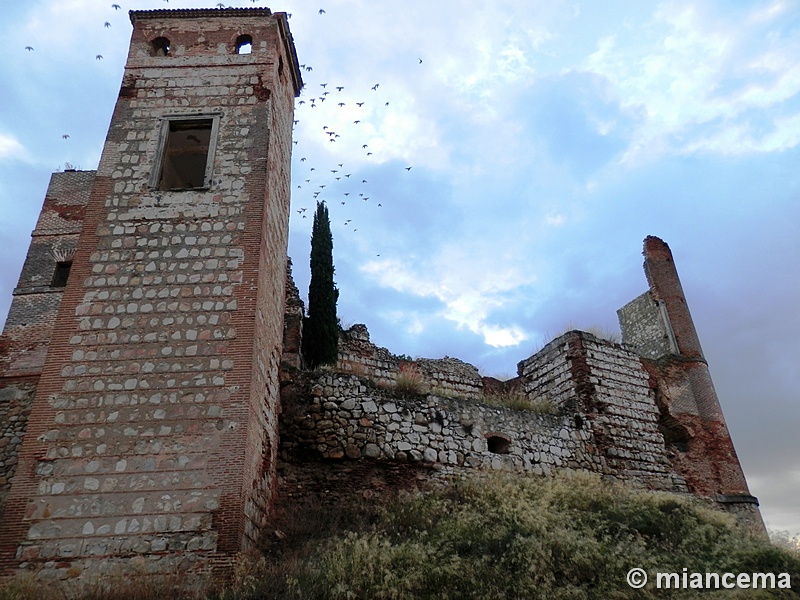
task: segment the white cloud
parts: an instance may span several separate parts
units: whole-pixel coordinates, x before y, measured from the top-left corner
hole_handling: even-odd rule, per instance
[[[596,51],[584,62],[584,68],[602,76],[612,83],[623,107],[638,108],[642,116],[624,160],[632,161],[666,152],[684,153],[702,151],[727,153],[764,152],[786,149],[800,143],[800,136],[794,132],[781,132],[779,128],[795,122],[792,113],[800,113],[797,101],[800,91],[800,66],[796,58],[800,46],[791,36],[781,40],[778,16],[786,6],[776,2],[766,11],[754,11],[744,23],[728,21],[727,16],[701,13],[693,3],[677,2],[663,5],[645,31],[646,42],[636,36],[622,37],[622,32],[599,39]],[[762,130],[765,122],[771,125],[766,134],[752,124],[754,113]]]
[[[518,286],[530,281],[517,268],[500,264],[496,257],[489,256],[477,258],[473,255],[468,258],[460,248],[450,247],[428,261],[423,269],[406,262],[392,259],[369,261],[361,269],[376,278],[380,285],[420,297],[434,297],[443,303],[441,316],[472,332],[482,336],[486,344],[495,347],[516,345],[527,339],[527,334],[517,326],[490,322],[490,312],[507,304],[510,292]]]
[[[28,161],[29,157],[27,152],[23,145],[14,137],[10,135],[0,133],[0,160],[17,160]]]

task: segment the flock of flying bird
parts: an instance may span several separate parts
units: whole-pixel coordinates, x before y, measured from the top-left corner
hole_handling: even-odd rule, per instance
[[[295,188],[293,192],[293,204],[297,213],[305,219],[307,210],[318,201],[330,205],[352,206],[367,202],[379,209],[383,204],[371,195],[367,180],[354,174],[342,158],[335,159],[327,166],[309,164],[303,155],[295,164]],[[358,112],[381,118],[372,107],[387,109],[391,103],[379,92],[380,83],[374,84],[362,100],[354,102],[350,101],[344,85],[330,86],[325,83],[306,83],[301,98],[296,104],[295,126],[299,124],[304,115],[315,109],[326,112],[332,117],[338,117],[332,110],[340,110],[348,106],[355,106]],[[340,133],[327,125],[323,125],[319,137],[333,144],[346,139],[352,147],[362,153],[362,157],[372,162],[380,158],[370,159],[374,153],[365,137],[358,138],[367,127],[358,114]],[[352,227],[352,231],[357,231],[352,213],[348,211],[342,225]],[[299,67],[308,74],[314,70],[311,66],[303,64]],[[118,12],[122,7],[115,3],[110,7]],[[108,20],[102,25],[109,29],[112,25]],[[26,46],[25,51],[34,52],[33,46]],[[318,15],[326,15],[325,9],[319,9]],[[61,138],[68,140],[71,135],[64,133]],[[295,149],[295,155],[305,149],[301,147]],[[96,60],[102,60],[103,56],[97,53]],[[342,119],[334,118],[338,122],[342,125]],[[419,57],[418,64],[423,64],[423,60]],[[299,140],[295,139],[293,143],[298,146]],[[222,2],[217,7],[226,8]],[[413,167],[407,166],[405,170],[410,171]],[[372,126],[371,131],[376,132],[377,128]],[[361,111],[366,104],[369,109]],[[251,0],[254,4],[259,0]]]
[[[350,87],[317,81],[306,81],[300,99],[296,101],[294,126],[304,122],[315,122],[311,130],[304,128],[301,136],[295,136],[292,203],[296,212],[303,219],[308,218],[307,212],[317,202],[325,202],[329,207],[333,225],[341,225],[357,232],[358,217],[369,206],[375,209],[382,208],[384,199],[377,197],[378,192],[371,188],[367,179],[355,172],[366,163],[381,163],[380,123],[389,109],[390,103],[379,83],[358,90],[354,95]],[[301,63],[300,68],[306,75],[314,72],[312,66]],[[330,123],[319,126],[319,113],[324,113],[324,121]],[[341,149],[334,146],[328,151],[321,147],[332,144],[346,147]],[[313,153],[317,157],[313,161],[306,156]],[[325,9],[319,9],[318,15],[326,15]],[[409,172],[413,166],[405,166],[404,171]],[[304,146],[309,143],[314,145],[308,149]],[[419,66],[424,62],[418,59]]]
[[[377,209],[383,206],[370,190],[369,181],[355,174],[347,163],[354,161],[336,157],[357,152],[362,156],[354,162],[363,164],[364,159],[369,161],[380,160],[380,150],[370,148],[367,126],[371,121],[362,119],[362,113],[381,119],[381,111],[391,104],[378,94],[380,84],[373,85],[370,90],[364,90],[363,100],[352,102],[344,92],[345,86],[330,86],[324,83],[306,83],[303,96],[297,101],[295,126],[305,118],[311,118],[310,110],[326,110],[326,116],[337,122],[336,130],[328,125],[322,125],[320,129],[309,132],[314,142],[345,143],[348,147],[344,153],[331,153],[326,165],[319,159],[312,165],[302,146],[295,151],[295,177],[293,199],[298,214],[307,219],[308,203],[321,202],[334,206],[350,207],[368,202]],[[341,212],[350,217],[343,221],[343,225],[352,227],[353,231],[357,231],[352,212],[344,208]],[[354,119],[346,119],[333,112],[348,107],[354,108]],[[299,65],[304,71],[313,71],[309,65]],[[377,128],[370,127],[373,136],[378,137]],[[316,151],[316,155],[329,153]],[[301,140],[295,139],[294,144],[299,144]],[[410,171],[413,167],[407,166],[405,170]],[[374,105],[378,111],[371,110]],[[320,150],[319,143],[315,147]]]

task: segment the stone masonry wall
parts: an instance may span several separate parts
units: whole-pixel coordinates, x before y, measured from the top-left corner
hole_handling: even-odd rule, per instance
[[[645,358],[656,359],[667,354],[673,353],[677,350],[671,329],[665,320],[667,316],[662,304],[655,301],[650,293],[646,292],[622,307],[617,312],[625,346]]]
[[[367,378],[378,384],[392,386],[396,384],[399,378],[412,379],[425,390],[446,395],[455,395],[468,398],[480,398],[483,394],[484,382],[477,368],[461,360],[447,356],[440,359],[421,358],[413,360],[407,357],[394,355],[386,349],[372,344],[366,326],[362,324],[357,324],[341,334],[339,345],[339,356],[336,369],[343,373],[350,373]]]
[[[36,387],[37,378],[33,377],[28,379],[5,380],[0,390],[0,523],[2,522],[6,499],[15,473],[19,458],[19,452],[26,430],[32,402]]]
[[[0,377],[26,376],[40,373],[43,365],[64,288],[52,286],[56,263],[70,261],[74,254],[82,227],[85,209],[95,175],[95,171],[67,171],[52,175],[37,224],[32,234],[31,242],[14,295],[2,336],[3,348],[0,354]]]
[[[283,299],[288,217],[288,169],[291,146],[292,101],[300,76],[284,15],[272,16],[267,9],[213,11],[149,11],[131,13],[135,28],[119,98],[93,186],[71,275],[63,296],[0,529],[0,572],[20,567],[38,569],[43,577],[94,577],[129,564],[132,557],[148,570],[203,569],[230,564],[235,553],[251,545],[264,521],[274,483],[278,370],[283,322]],[[161,119],[192,114],[215,114],[220,121],[210,189],[160,193],[148,185],[155,168]],[[235,41],[243,32],[253,37],[252,55],[235,54]],[[151,39],[169,36],[169,56],[153,55]]]
[[[548,400],[555,410],[547,414],[487,405],[476,399],[447,397],[435,394],[401,395],[389,386],[378,386],[353,375],[333,373],[319,375],[311,381],[294,381],[285,387],[281,428],[282,486],[295,497],[302,497],[304,489],[311,493],[314,467],[303,477],[304,464],[360,460],[417,464],[421,469],[406,480],[429,482],[493,469],[545,475],[561,469],[590,471],[652,489],[687,492],[682,476],[672,472],[658,424],[659,414],[649,380],[636,355],[584,332],[571,332],[553,341],[534,356],[520,364],[519,386],[529,398]]]

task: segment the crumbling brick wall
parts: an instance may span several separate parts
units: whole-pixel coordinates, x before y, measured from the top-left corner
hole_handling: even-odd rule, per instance
[[[647,292],[618,311],[624,343],[639,354],[644,369],[648,372],[659,410],[660,427],[665,439],[673,471],[683,476],[691,493],[716,501],[720,507],[741,517],[750,515],[753,526],[763,530],[757,500],[750,494],[744,474],[735,451],[688,306],[671,251],[666,243],[658,238],[650,236],[644,240],[644,268],[649,285]]]

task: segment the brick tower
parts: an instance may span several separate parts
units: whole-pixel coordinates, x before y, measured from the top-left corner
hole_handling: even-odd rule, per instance
[[[667,244],[657,237],[649,236],[644,241],[644,268],[650,289],[618,311],[624,343],[639,353],[644,367],[648,370],[660,413],[660,424],[674,469],[684,476],[690,492],[714,500],[724,509],[764,530],[757,499],[751,495],[730,436],[678,275],[672,254]]]
[[[293,101],[303,84],[285,14],[262,9],[131,11],[133,31],[124,77],[97,172],[72,172],[54,175],[0,346],[0,406],[21,406],[19,422],[30,412],[24,438],[16,450],[10,488],[0,488],[0,575],[26,565],[52,577],[89,577],[127,564],[138,555],[149,571],[200,570],[228,565],[234,554],[252,546],[267,516],[274,484],[277,439],[278,369],[281,349],[289,210]]]

